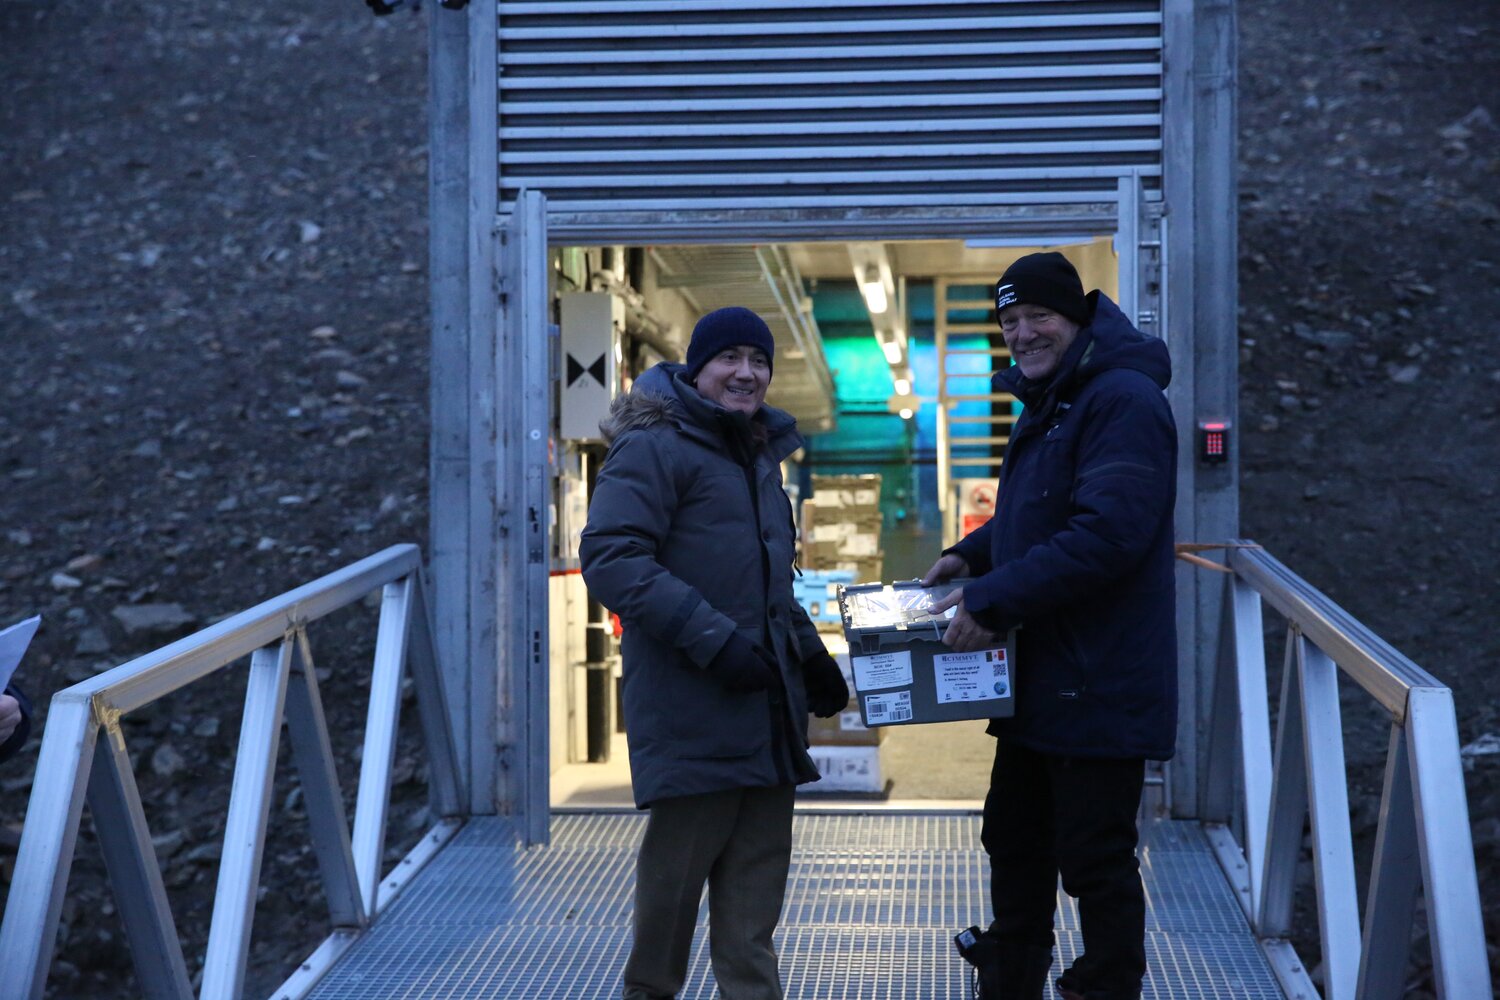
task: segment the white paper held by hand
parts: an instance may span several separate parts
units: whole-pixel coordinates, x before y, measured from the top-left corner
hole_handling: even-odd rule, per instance
[[[41,621],[40,616],[33,616],[0,632],[0,692],[7,686],[26,651]]]

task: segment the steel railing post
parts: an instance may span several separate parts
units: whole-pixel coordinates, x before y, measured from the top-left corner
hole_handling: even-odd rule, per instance
[[[445,817],[457,816],[463,812],[467,797],[449,722],[445,685],[436,654],[435,635],[431,622],[431,610],[422,573],[413,574],[412,638],[408,645],[409,669],[416,687],[419,718],[428,751],[431,804],[436,814]]]
[[[87,799],[116,905],[122,919],[142,994],[154,1000],[190,1000],[193,992],[157,858],[118,719],[110,719],[95,747],[95,761],[88,784]]]
[[[1307,774],[1304,764],[1305,733],[1296,663],[1297,630],[1290,628],[1287,635],[1268,820],[1264,871],[1262,876],[1261,903],[1255,928],[1262,937],[1287,937],[1292,927],[1297,864],[1301,848],[1303,825],[1307,815]]]
[[[1434,976],[1440,1000],[1493,996],[1492,989],[1452,693],[1446,688],[1424,686],[1411,689],[1406,727],[1415,804],[1417,836],[1421,854]]]
[[[1297,636],[1297,672],[1300,683],[1309,809],[1323,959],[1324,1000],[1352,1000],[1359,967],[1360,927],[1355,880],[1342,729],[1337,680],[1337,664],[1304,636]]]
[[[35,773],[47,776],[47,780],[34,783],[0,933],[0,972],[18,997],[41,1000],[58,935],[57,931],[74,854],[79,823],[93,762],[99,727],[91,700],[64,691],[52,698]]]
[[[370,917],[379,911],[378,888],[382,869],[386,819],[400,710],[400,692],[411,618],[411,577],[384,585],[372,675],[352,840],[352,850],[365,911]]]
[[[361,897],[353,856],[348,821],[317,681],[310,645],[304,629],[297,629],[286,701],[287,733],[301,785],[311,838],[330,912],[330,921],[335,928],[360,928],[368,925],[368,910]]]
[[[217,886],[204,963],[200,1000],[237,1000],[241,995],[255,908],[293,644],[289,635],[278,646],[259,649],[252,654],[239,742],[234,771]]]
[[[1404,995],[1417,893],[1420,885],[1420,870],[1409,759],[1404,728],[1394,723],[1391,728],[1380,811],[1368,891],[1356,995],[1362,1000],[1399,1000]]]

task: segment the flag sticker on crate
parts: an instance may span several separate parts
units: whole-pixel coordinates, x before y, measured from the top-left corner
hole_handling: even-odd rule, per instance
[[[871,725],[907,722],[911,721],[913,714],[910,690],[881,694],[865,695],[865,715]]]

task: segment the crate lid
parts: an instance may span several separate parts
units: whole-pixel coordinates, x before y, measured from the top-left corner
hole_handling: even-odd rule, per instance
[[[840,610],[846,632],[864,634],[873,632],[930,631],[939,636],[955,613],[955,608],[934,616],[926,609],[961,585],[963,581],[951,581],[932,587],[923,587],[919,580],[842,586],[839,590]]]

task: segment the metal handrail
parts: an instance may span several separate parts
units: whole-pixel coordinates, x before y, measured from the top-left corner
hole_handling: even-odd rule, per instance
[[[1453,1000],[1492,995],[1452,691],[1254,543],[1234,542],[1226,555],[1233,577],[1226,590],[1203,801],[1210,840],[1288,996],[1317,993],[1289,941],[1304,823],[1310,819],[1326,1000],[1395,1000],[1403,995],[1418,890],[1424,895],[1437,995]],[[1363,922],[1358,909],[1338,685],[1340,672],[1369,694],[1389,713],[1391,728],[1377,832]],[[1263,605],[1269,605],[1287,619],[1285,662],[1273,754],[1262,617]]]
[[[250,656],[247,688],[200,998],[238,998],[242,989],[281,728],[285,721],[306,804],[311,836],[335,933],[317,954],[322,970],[366,928],[406,878],[379,881],[404,667],[410,666],[428,755],[432,806],[444,819],[413,853],[426,856],[456,830],[464,799],[423,585],[420,553],[415,545],[396,545],[56,694],[51,701],[19,853],[0,935],[0,969],[5,970],[5,996],[41,1000],[50,966],[83,806],[89,805],[144,997],[184,1000],[194,995],[121,728],[121,716]],[[306,630],[309,623],[379,590],[382,596],[353,832],[347,822]],[[317,981],[302,974],[302,992]]]

